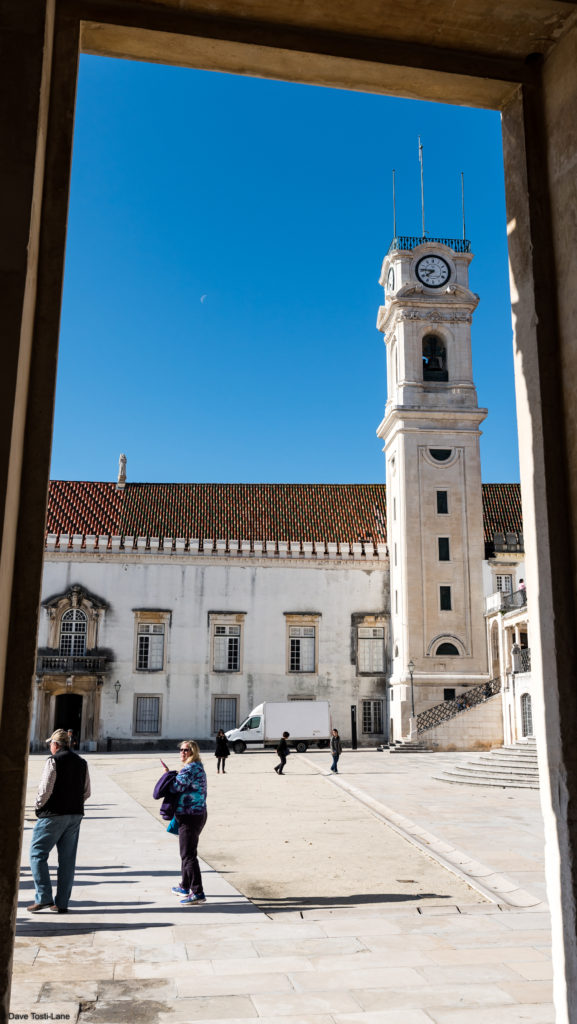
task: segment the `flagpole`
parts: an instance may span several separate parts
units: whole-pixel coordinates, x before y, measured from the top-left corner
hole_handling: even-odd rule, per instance
[[[465,173],[461,172],[461,186],[462,208],[462,223],[463,241],[467,240],[466,239],[465,208],[464,183],[464,174]]]
[[[425,223],[424,200],[424,189],[423,166],[423,148],[420,136],[418,137],[419,149],[420,172],[421,184],[421,200],[422,222],[422,237],[425,238]]]
[[[393,209],[393,238],[396,238],[396,203],[395,180],[395,168],[392,171],[392,187]]]

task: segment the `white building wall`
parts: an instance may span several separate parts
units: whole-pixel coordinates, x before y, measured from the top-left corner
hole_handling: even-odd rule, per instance
[[[77,583],[108,605],[100,624],[97,646],[113,651],[113,662],[101,690],[99,744],[108,740],[134,742],[133,725],[135,693],[162,696],[162,738],[177,740],[185,736],[208,741],[212,734],[212,696],[238,695],[240,722],[257,703],[300,694],[330,700],[333,720],[347,740],[350,735],[350,706],[358,704],[359,742],[380,742],[384,737],[362,736],[361,702],[364,696],[383,699],[383,721],[387,721],[385,676],[364,676],[357,673],[352,616],[365,613],[386,616],[387,672],[389,663],[388,616],[389,609],[388,560],[341,564],[313,560],[308,564],[263,560],[240,563],[238,559],[213,555],[179,561],[175,555],[87,554],[80,553],[46,554],[43,583],[43,601]],[[165,671],[137,671],[135,667],[135,609],[169,612]],[[209,615],[214,612],[244,613],[241,672],[211,672]],[[318,672],[293,674],[287,670],[287,613],[318,613]],[[48,646],[48,615],[41,613],[39,647]],[[122,685],[116,703],[115,681]]]

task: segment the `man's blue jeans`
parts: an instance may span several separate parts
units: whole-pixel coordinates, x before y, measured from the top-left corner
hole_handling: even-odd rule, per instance
[[[79,831],[83,816],[79,814],[67,814],[39,818],[35,824],[30,850],[30,865],[36,888],[35,899],[37,903],[50,904],[54,902],[61,909],[67,909],[74,878]],[[57,889],[55,902],[52,898],[52,887],[48,863],[48,858],[53,847],[57,846],[58,860]]]

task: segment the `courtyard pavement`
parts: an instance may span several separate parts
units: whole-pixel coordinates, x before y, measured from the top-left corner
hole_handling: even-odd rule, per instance
[[[182,909],[168,891],[178,878],[178,841],[165,832],[149,795],[158,760],[150,754],[89,755],[93,792],[82,827],[72,905],[68,915],[26,914],[34,892],[28,865],[28,846],[34,821],[33,800],[44,757],[31,757],[12,999],[13,1019],[57,1019],[90,1024],[244,1021],[251,1024],[439,1024],[551,1024],[553,1020],[549,918],[543,899],[543,840],[537,793],[521,790],[487,790],[449,784],[435,778],[441,768],[468,755],[392,754],[373,751],[344,752],[338,778],[329,773],[327,753],[311,752],[289,758],[286,778],[277,780],[269,753],[231,757],[227,777],[216,780],[214,758],[205,758],[209,780],[209,822],[215,818],[214,838],[201,836],[201,851],[219,870],[203,865],[207,905]],[[294,873],[301,864],[302,888],[291,890],[282,856],[287,834],[299,841],[299,819],[322,822],[339,811],[338,825],[355,837],[353,861],[367,872],[367,898],[360,892],[342,902],[321,895],[334,890],[339,858],[308,860],[299,846]],[[266,827],[235,847],[235,870],[229,870],[216,819],[249,820],[260,802],[267,810]],[[299,892],[319,892],[321,899],[296,899]],[[279,912],[275,899],[276,890],[288,893]],[[255,880],[260,874],[268,883],[259,889]],[[240,890],[258,893],[250,901]]]

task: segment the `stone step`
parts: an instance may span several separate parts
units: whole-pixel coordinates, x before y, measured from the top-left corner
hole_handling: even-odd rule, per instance
[[[456,764],[436,777],[450,783],[505,788],[522,788],[539,789],[538,763],[535,742],[533,738],[507,746],[493,749],[490,753],[480,755],[476,760],[463,764]]]
[[[469,785],[496,788],[517,788],[538,790],[539,786],[538,781],[534,780],[528,781],[523,781],[517,780],[504,782],[498,781],[473,774],[469,777],[451,777],[447,774],[443,776],[436,776],[436,778],[451,784]]]
[[[391,753],[408,752],[431,752],[431,748],[427,747],[426,744],[415,741],[411,741],[407,740],[406,742],[400,741],[396,741],[390,744],[388,748]]]
[[[452,768],[446,770],[452,775],[469,775],[471,774],[482,775],[487,778],[520,778],[524,779],[539,778],[538,772],[534,771],[524,771],[523,768],[502,768],[480,765],[471,764],[469,765],[456,765]]]
[[[504,755],[496,755],[494,758],[488,755],[480,759],[484,763],[497,763],[503,766],[512,765],[520,765],[537,770],[538,766],[538,758],[520,758],[513,755],[508,756]]]

